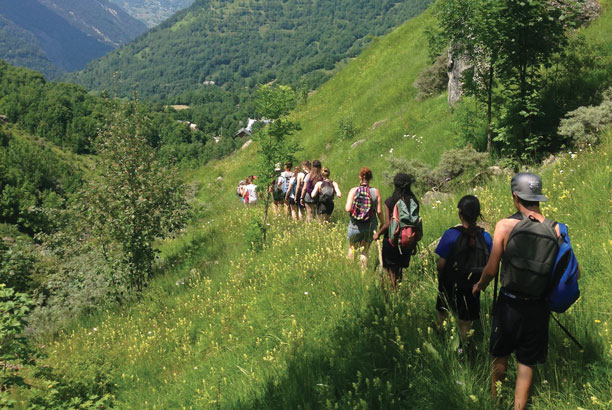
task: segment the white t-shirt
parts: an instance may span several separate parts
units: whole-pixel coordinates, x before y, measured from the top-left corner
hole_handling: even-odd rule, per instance
[[[248,199],[249,203],[256,203],[258,199],[256,190],[257,186],[251,183],[251,184],[245,186],[245,190],[247,191],[248,195]]]

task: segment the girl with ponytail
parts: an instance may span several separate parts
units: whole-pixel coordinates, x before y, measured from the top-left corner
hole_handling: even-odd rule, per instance
[[[480,309],[480,301],[479,296],[474,296],[471,290],[473,286],[480,278],[481,273],[488,260],[492,246],[492,239],[489,233],[477,225],[478,219],[482,219],[480,204],[478,198],[472,195],[463,196],[457,205],[460,224],[447,230],[442,237],[435,251],[439,258],[437,263],[438,277],[438,295],[436,306],[440,326],[445,321],[450,310],[458,316],[461,341],[466,344],[473,321],[479,319]]]

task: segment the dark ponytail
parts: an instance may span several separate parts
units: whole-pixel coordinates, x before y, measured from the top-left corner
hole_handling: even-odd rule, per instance
[[[412,177],[407,174],[403,173],[399,173],[394,176],[393,182],[395,190],[392,196],[392,202],[394,203],[401,199],[405,202],[407,206],[410,206],[410,200],[414,201],[417,206],[417,214],[419,207],[419,202],[416,198],[411,189],[411,186],[414,181]]]
[[[481,212],[480,203],[477,197],[473,195],[466,195],[460,199],[457,207],[462,217],[469,225],[468,232],[474,234],[478,231],[477,222],[478,218],[483,219]]]

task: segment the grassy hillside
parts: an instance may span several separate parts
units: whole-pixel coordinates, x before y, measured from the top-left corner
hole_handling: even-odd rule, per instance
[[[428,245],[457,220],[455,204],[460,195],[473,191],[481,198],[487,227],[512,212],[507,175],[473,188],[467,186],[448,201],[422,206],[426,246],[413,263],[400,290],[385,303],[373,268],[362,274],[357,264],[345,260],[346,226],[342,221],[328,226],[299,224],[276,218],[271,221],[269,244],[259,254],[248,250],[249,225],[263,213],[259,208],[243,209],[234,195],[235,182],[251,172],[256,149],[252,146],[222,161],[215,161],[188,177],[200,183],[200,218],[179,239],[161,244],[164,273],[152,283],[140,304],[101,312],[44,341],[49,363],[64,373],[67,379],[96,386],[115,395],[118,408],[356,408],[489,409],[510,407],[514,380],[512,368],[498,404],[490,399],[488,342],[491,289],[483,295],[482,319],[473,338],[478,350],[465,361],[457,360],[457,326],[450,321],[442,330],[435,329],[435,260]],[[345,193],[356,181],[358,168],[368,164],[375,172],[373,184],[389,194],[380,177],[390,154],[436,163],[442,151],[454,145],[451,122],[444,95],[418,104],[411,84],[425,64],[424,30],[431,19],[426,13],[377,41],[326,84],[294,114],[304,129],[296,135],[305,149],[297,156],[322,159]],[[612,265],[612,245],[610,228],[612,132],[608,132],[597,149],[561,154],[556,163],[540,170],[550,202],[543,208],[548,216],[567,222],[583,272],[581,300],[560,319],[585,346],[582,352],[552,323],[549,361],[538,369],[533,394],[534,409],[608,408],[612,403],[612,347],[609,333],[612,320],[608,266]],[[609,11],[585,33],[593,42],[608,38],[612,30],[612,16]],[[351,142],[336,138],[339,120],[350,117],[359,133]],[[361,138],[366,141],[354,148],[350,145]],[[369,266],[374,268],[374,251]]]

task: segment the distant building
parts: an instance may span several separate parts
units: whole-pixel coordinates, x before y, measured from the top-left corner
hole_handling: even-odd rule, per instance
[[[240,128],[242,129],[238,130],[234,136],[234,138],[241,138],[247,136],[251,137],[250,136],[252,135],[252,131],[249,129],[245,127],[246,128]]]
[[[0,115],[0,121],[4,122],[8,122],[9,120],[7,116],[5,115]]]
[[[267,124],[271,122],[270,120],[264,118],[259,120],[249,118],[247,126],[238,130],[235,135],[234,133],[234,138],[239,138],[247,136],[252,136],[253,131],[252,129],[253,125],[257,122],[261,122],[265,124]]]
[[[215,81],[209,80],[205,80],[204,82],[203,80],[203,85],[207,86],[214,85],[215,85]]]

